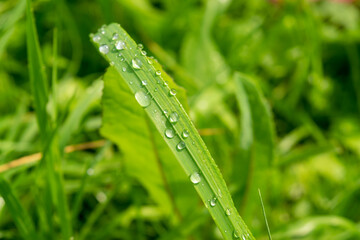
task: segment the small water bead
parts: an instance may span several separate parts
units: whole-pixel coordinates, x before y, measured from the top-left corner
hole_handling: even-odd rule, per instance
[[[190,134],[189,131],[185,129],[184,131],[183,129],[182,135],[184,138],[188,138]]]
[[[168,86],[168,82],[166,80],[164,83],[164,86]]]
[[[101,40],[101,39],[100,35],[97,34],[93,36],[92,40],[97,43]]]
[[[111,61],[110,64],[112,66],[116,65],[115,64],[115,62]]]
[[[165,131],[165,136],[170,139],[172,139],[175,135],[175,131],[171,128],[167,128]]]
[[[158,76],[162,75],[161,74],[161,71],[159,70],[158,70],[154,73]]]
[[[114,33],[112,37],[112,40],[117,40],[119,38],[119,34],[118,33]]]
[[[126,70],[126,67],[123,67],[122,70],[124,72],[126,72],[127,68]]]
[[[166,115],[168,112],[169,111],[165,110],[162,112]]]
[[[104,44],[105,45],[101,45],[99,48],[99,50],[102,54],[106,54],[109,53],[109,49],[108,45]]]
[[[230,217],[231,213],[230,209],[226,209],[226,210],[225,212],[228,217],[229,215]]]
[[[175,89],[172,89],[169,91],[170,95],[175,96],[177,92]]]
[[[185,142],[182,141],[178,143],[177,146],[177,150],[183,150],[186,146]]]
[[[175,123],[178,122],[179,118],[179,114],[178,116],[177,112],[172,112],[169,117],[169,119],[171,123]]]
[[[141,59],[135,58],[133,59],[132,60],[132,67],[135,69],[141,69],[142,65],[143,65],[141,61],[139,60]]]
[[[134,83],[131,81],[128,83],[131,85]]]
[[[238,239],[239,237],[239,235],[237,231],[235,229],[233,233],[234,238]]]
[[[144,86],[148,85],[147,84],[147,81],[145,80],[144,80],[140,83]]]
[[[135,98],[139,104],[141,106],[145,108],[146,107],[150,105],[151,101],[151,100],[148,94],[141,90],[135,93]]]
[[[216,197],[212,198],[210,201],[210,205],[211,207],[215,207],[217,199]]]
[[[155,108],[154,113],[157,113],[157,110]]]
[[[157,92],[159,90],[156,88],[155,87],[154,92]]]
[[[143,50],[142,49],[141,54],[144,56],[148,55],[147,54],[147,52]]]
[[[101,28],[100,31],[100,33],[104,35],[106,32],[104,28]]]
[[[126,49],[126,43],[124,41],[118,40],[120,41],[116,41],[115,46],[117,50],[121,50]]]
[[[140,43],[137,45],[140,50],[142,50],[144,46],[142,46],[144,45]]]
[[[199,173],[197,172],[195,172],[190,175],[190,180],[193,184],[197,184],[201,181],[201,177]]]

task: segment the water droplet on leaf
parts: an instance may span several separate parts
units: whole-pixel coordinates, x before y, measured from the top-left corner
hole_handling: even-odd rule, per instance
[[[230,217],[231,213],[230,209],[226,209],[226,212],[225,212],[228,217],[229,215]]]
[[[97,35],[94,35],[92,39],[93,39],[94,42],[98,43],[101,39],[100,35],[96,34]]]
[[[216,205],[217,198],[215,197],[211,199],[210,202],[210,206],[213,207]]]
[[[159,70],[158,70],[154,73],[158,76],[162,75],[161,74],[161,71]]]
[[[115,46],[117,50],[121,50],[126,49],[126,43],[124,41],[118,40],[120,41],[116,41]]]
[[[108,45],[104,44],[105,45],[101,45],[99,48],[99,51],[103,54],[107,54],[109,52],[109,48]]]
[[[142,65],[142,63],[138,58],[134,58],[133,60],[132,58],[132,67],[135,69],[140,69]]]
[[[144,80],[140,83],[144,86],[148,85],[147,84],[147,81],[145,80]]]
[[[139,104],[141,106],[145,108],[146,107],[150,105],[151,101],[151,100],[148,94],[147,95],[144,91],[140,90],[135,93],[135,98]]]
[[[177,144],[177,149],[179,150],[183,150],[186,146],[185,142],[182,141]]]
[[[137,45],[140,50],[142,50],[144,46],[142,46],[144,45],[140,43]]]
[[[176,91],[175,89],[171,89],[169,93],[171,94],[169,95],[175,96],[177,92]]]
[[[199,173],[197,172],[195,172],[190,175],[190,180],[193,184],[197,184],[201,181],[201,177]]]
[[[114,33],[112,37],[112,40],[117,40],[119,37],[118,33]]]
[[[176,123],[179,119],[179,114],[178,116],[177,112],[172,112],[169,117],[170,122],[172,123]]]
[[[165,136],[170,139],[172,139],[175,135],[175,131],[171,128],[167,128],[165,131]]]
[[[190,134],[189,131],[185,129],[184,131],[183,129],[182,135],[184,138],[188,138]]]

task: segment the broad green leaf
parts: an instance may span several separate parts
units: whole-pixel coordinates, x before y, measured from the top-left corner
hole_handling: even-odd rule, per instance
[[[130,89],[129,96],[133,96],[144,109],[143,113],[148,116],[184,169],[190,180],[205,204],[225,239],[232,239],[236,236],[245,239],[254,239],[247,227],[235,209],[232,199],[220,172],[205,145],[181,104],[175,95],[175,91],[162,77],[163,73],[154,65],[152,60],[144,55],[141,49],[118,24],[112,24],[101,28],[96,34],[91,36],[97,48],[122,77],[122,81],[126,83]],[[129,102],[125,101],[121,102],[128,111],[120,118],[133,121],[140,120],[132,113],[136,111]],[[136,141],[136,145],[129,145],[130,148],[141,153],[138,149],[147,143],[138,138],[127,138],[126,141]],[[148,135],[143,128],[139,129],[135,127],[129,130],[136,132],[140,135]],[[119,123],[120,119],[113,119],[117,128],[123,131],[127,130]],[[120,92],[114,92],[111,101],[116,101],[116,96]],[[125,139],[118,137],[118,141],[125,141]],[[144,173],[145,169],[135,169]],[[155,146],[146,146],[150,148]]]
[[[127,86],[125,81],[114,68],[109,68],[104,78],[105,86],[103,100],[103,125],[101,133],[106,137],[117,143],[124,155],[126,167],[129,174],[139,180],[149,192],[155,201],[161,206],[165,214],[181,217],[188,214],[196,205],[196,198],[192,198],[193,190],[189,184],[186,175],[184,174],[174,156],[152,124],[141,107],[139,106],[130,90]],[[179,95],[184,94],[180,88],[176,88]]]
[[[4,198],[5,202],[7,208],[11,214],[18,229],[21,235],[24,239],[37,239],[35,229],[32,220],[21,204],[18,198],[14,193],[9,183],[0,175],[0,195]]]
[[[236,94],[240,110],[241,119],[240,124],[240,131],[239,152],[234,165],[234,177],[235,181],[240,182],[240,192],[245,196],[243,200],[242,208],[244,212],[244,216],[250,219],[256,215],[260,206],[258,202],[250,202],[250,199],[257,199],[259,187],[263,194],[263,198],[267,199],[267,192],[269,188],[267,184],[269,183],[270,171],[274,158],[274,127],[272,117],[266,102],[259,88],[248,78],[237,73],[234,76]]]

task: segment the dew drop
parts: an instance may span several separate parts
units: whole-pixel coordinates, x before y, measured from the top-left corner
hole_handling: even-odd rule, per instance
[[[184,131],[183,129],[182,135],[184,138],[188,138],[190,134],[189,131],[185,129]]]
[[[226,209],[226,210],[225,212],[228,217],[229,215],[230,217],[231,213],[230,209]]]
[[[157,92],[159,90],[156,88],[155,87],[154,92]]]
[[[131,85],[134,83],[131,81],[128,83]]]
[[[100,33],[104,35],[106,33],[105,29],[101,28],[100,31]]]
[[[109,49],[108,45],[104,44],[105,45],[101,45],[99,48],[99,50],[102,54],[106,54],[109,53]]]
[[[172,89],[169,91],[170,95],[175,96],[177,92],[175,89]]]
[[[127,68],[126,70],[126,67],[123,67],[122,70],[124,72],[126,72]]]
[[[179,150],[183,150],[186,146],[185,142],[182,141],[178,143],[176,147],[178,151]]]
[[[193,184],[197,184],[201,181],[201,177],[199,173],[197,172],[195,172],[190,175],[190,180]]]
[[[144,86],[148,85],[147,84],[147,82],[148,81],[145,80],[141,81],[141,84]]]
[[[133,60],[132,58],[132,67],[135,69],[140,69],[142,65],[142,63],[138,58],[134,58]]]
[[[239,237],[239,235],[235,229],[233,234],[234,238],[238,239]]]
[[[111,61],[110,64],[112,66],[116,65],[115,64],[115,62]]]
[[[211,207],[215,207],[217,199],[216,197],[212,198],[210,201],[210,205]]]
[[[139,104],[141,106],[145,108],[145,107],[149,106],[151,102],[150,99],[149,95],[144,92],[145,91],[140,90],[135,93],[135,98]]]
[[[124,41],[118,40],[120,41],[116,41],[115,46],[117,50],[121,50],[126,49],[126,43]]]
[[[144,45],[140,43],[136,46],[141,50],[142,50],[144,46],[142,46]]]
[[[168,86],[168,82],[166,80],[164,83],[164,86]]]
[[[147,52],[143,50],[142,49],[141,54],[144,56],[148,55],[147,54]]]
[[[158,70],[154,73],[158,76],[162,75],[161,74],[161,71],[159,70]]]
[[[118,33],[114,33],[112,37],[112,40],[117,40],[119,38],[119,34]]]
[[[167,128],[165,131],[165,136],[170,139],[172,139],[175,135],[175,131],[171,128]]]
[[[170,122],[172,123],[176,123],[179,119],[179,114],[178,116],[177,112],[172,112],[169,117]]]
[[[166,115],[168,112],[169,111],[165,110],[162,112]]]
[[[101,39],[100,35],[97,34],[93,36],[92,40],[97,43],[101,40]]]

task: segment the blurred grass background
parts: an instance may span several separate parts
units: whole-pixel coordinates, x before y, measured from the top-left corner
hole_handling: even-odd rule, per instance
[[[187,91],[190,115],[221,170],[233,196],[235,204],[257,239],[267,239],[267,233],[259,199],[253,190],[261,189],[269,223],[274,239],[360,239],[360,63],[359,52],[360,30],[360,1],[276,1],[254,0],[250,1],[226,0],[97,0],[93,1],[37,0],[32,2],[45,76],[43,80],[51,89],[44,95],[42,119],[49,125],[38,128],[35,111],[39,78],[30,81],[29,62],[36,62],[39,55],[28,55],[29,48],[36,49],[36,41],[29,38],[29,21],[26,17],[26,0],[2,0],[0,4],[0,165],[5,167],[0,170],[0,239],[56,239],[72,237],[76,239],[222,239],[212,220],[194,192],[185,192],[197,200],[184,201],[191,213],[176,221],[159,204],[135,175],[127,170],[127,162],[137,159],[124,159],[121,148],[102,140],[99,130],[101,126],[101,77],[108,65],[89,42],[89,33],[94,32],[102,25],[113,22],[119,22],[137,42],[143,43],[148,54],[155,56],[177,83]],[[27,163],[15,168],[6,165],[14,160],[42,151],[51,161],[30,162],[30,157],[24,158]],[[244,79],[243,86],[236,85],[232,76],[235,71],[240,72],[236,77]]]

